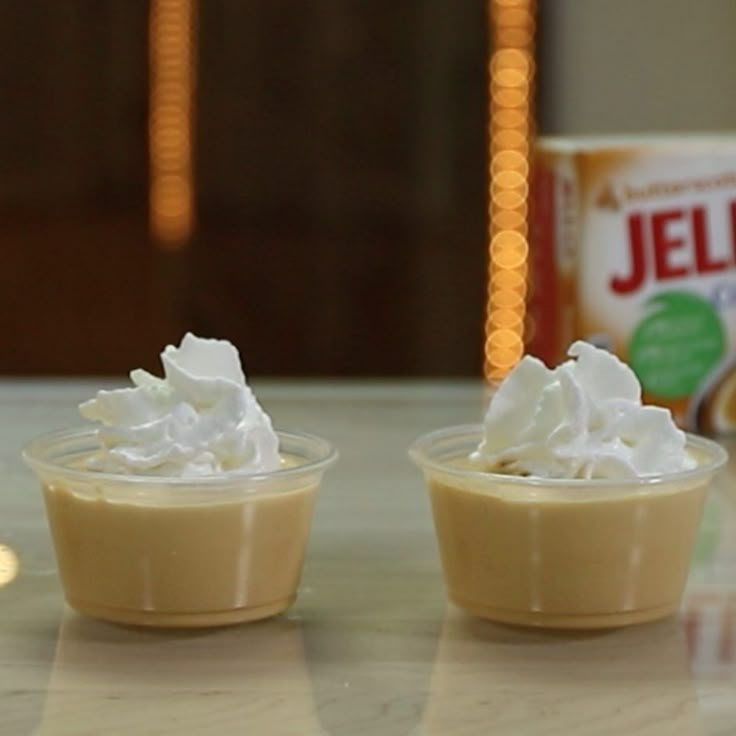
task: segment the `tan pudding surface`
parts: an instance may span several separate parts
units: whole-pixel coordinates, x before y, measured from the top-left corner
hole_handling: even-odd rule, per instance
[[[451,600],[479,616],[510,623],[566,627],[605,627],[659,618],[676,610],[685,584],[691,553],[702,510],[706,486],[653,493],[590,497],[583,488],[575,500],[532,499],[525,493],[514,499],[513,486],[507,483],[502,493],[494,493],[493,483],[480,481],[478,489],[451,484],[444,475],[442,481],[430,479],[432,506],[445,576]]]
[[[217,500],[216,491],[212,502],[181,503],[161,505],[107,499],[103,487],[95,498],[70,486],[50,484],[43,489],[62,582],[69,604],[89,615],[125,623],[170,626],[204,626],[263,618],[281,611],[292,603],[300,576],[317,487],[315,483],[296,490],[268,495],[245,495],[235,500]]]

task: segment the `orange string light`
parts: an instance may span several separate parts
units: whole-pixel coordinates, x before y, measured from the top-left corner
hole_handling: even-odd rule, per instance
[[[194,64],[195,26],[195,0],[151,0],[149,37],[150,96],[149,101],[150,227],[156,241],[162,248],[175,249],[184,245],[191,236],[194,224],[193,147],[192,138],[195,74]]]
[[[522,356],[524,348],[524,327],[526,304],[528,247],[527,232],[527,213],[530,142],[533,127],[534,29],[534,0],[489,0],[488,10],[491,23],[492,51],[489,61],[489,211],[489,266],[484,355],[484,374],[487,382],[495,382],[503,378]]]

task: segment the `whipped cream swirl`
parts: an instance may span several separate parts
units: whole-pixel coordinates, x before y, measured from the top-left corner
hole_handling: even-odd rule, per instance
[[[90,460],[90,468],[99,471],[163,476],[194,477],[225,473],[230,471],[267,472],[279,468],[279,442],[270,420],[247,385],[237,349],[229,341],[199,338],[188,332],[178,347],[168,345],[161,355],[165,378],[159,378],[141,369],[129,373],[135,388],[98,392],[97,397],[79,405],[80,412],[84,418],[103,423],[98,433],[102,446],[101,452]]]
[[[614,355],[582,341],[571,344],[568,354],[574,358],[551,370],[535,357],[525,356],[502,382],[491,400],[484,422],[484,438],[472,458],[491,471],[551,478],[603,478],[620,479],[669,473],[694,467],[697,462],[686,452],[686,435],[674,425],[669,409],[641,404],[641,387],[633,371]]]

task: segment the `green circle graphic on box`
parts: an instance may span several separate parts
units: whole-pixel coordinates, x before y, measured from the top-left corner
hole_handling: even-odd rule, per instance
[[[693,393],[705,377],[718,363],[725,351],[725,338],[723,325],[718,313],[710,302],[691,292],[670,291],[657,294],[646,302],[647,315],[635,328],[629,344],[629,362],[646,392],[669,400],[687,396]]]

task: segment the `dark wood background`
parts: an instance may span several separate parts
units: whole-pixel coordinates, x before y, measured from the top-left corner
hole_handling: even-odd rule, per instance
[[[206,0],[199,7],[196,185],[198,220],[192,243],[179,254],[165,254],[150,241],[147,229],[147,2],[140,0],[9,0],[0,4],[0,237],[4,256],[0,279],[0,372],[7,374],[121,373],[139,364],[155,370],[160,349],[187,330],[231,339],[240,347],[251,375],[479,375],[485,280],[485,104],[486,24],[483,0],[348,1],[344,0]]]

